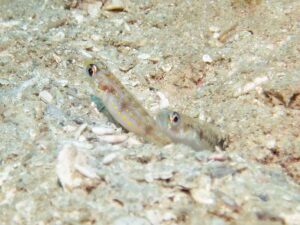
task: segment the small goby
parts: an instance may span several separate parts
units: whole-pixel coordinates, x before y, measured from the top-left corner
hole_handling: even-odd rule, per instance
[[[160,111],[157,115],[156,120],[158,124],[161,128],[169,137],[174,143],[182,143],[187,145],[198,151],[203,150],[215,150],[216,145],[223,150],[225,140],[215,127],[211,124],[203,122],[201,123],[196,120],[196,119],[180,113],[166,109]]]
[[[106,109],[111,115],[121,126],[127,130],[136,134],[144,138],[145,140],[153,142],[159,145],[164,145],[168,144],[172,142],[170,138],[164,133],[156,123],[156,122],[144,108],[136,99],[121,83],[108,69],[104,63],[100,62],[98,63],[88,63],[86,70],[91,79],[94,86],[97,90],[97,93],[102,101]]]

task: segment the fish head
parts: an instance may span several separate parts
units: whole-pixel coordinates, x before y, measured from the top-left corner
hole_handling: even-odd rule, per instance
[[[106,93],[112,94],[116,94],[116,86],[117,88],[121,85],[115,83],[119,83],[109,70],[107,66],[102,62],[98,62],[96,63],[91,61],[87,61],[85,66],[87,75],[88,75],[96,86],[96,90],[97,89]]]
[[[85,61],[85,67],[87,75],[97,81],[100,81],[104,73],[109,73],[108,67],[102,62]]]
[[[156,120],[160,127],[167,130],[173,131],[177,132],[176,131],[180,129],[181,123],[181,117],[179,113],[178,112],[166,109],[162,110],[157,114]]]

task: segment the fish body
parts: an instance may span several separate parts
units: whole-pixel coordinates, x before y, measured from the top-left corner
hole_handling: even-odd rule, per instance
[[[180,113],[166,109],[160,111],[157,115],[156,119],[157,123],[161,128],[169,137],[173,142],[178,143],[182,143],[187,145],[198,151],[203,150],[214,150],[217,145],[222,149],[223,147],[224,139],[218,131],[216,127],[211,124],[203,122],[199,123],[196,119]]]
[[[96,64],[92,63],[87,65],[87,72],[93,82],[104,105],[106,109],[117,122],[125,128],[125,129],[138,135],[149,141],[153,142],[157,144],[164,145],[168,144],[172,142],[168,136],[164,133],[156,123],[156,122],[144,108],[136,99],[121,83],[107,68],[105,64],[100,62]]]

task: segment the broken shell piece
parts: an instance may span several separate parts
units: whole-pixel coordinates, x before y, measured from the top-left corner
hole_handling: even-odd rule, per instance
[[[164,171],[159,174],[159,179],[164,180],[168,180],[172,178],[173,176],[173,171]]]
[[[113,134],[117,131],[116,130],[112,128],[104,127],[92,127],[91,130],[94,134],[102,136],[102,135]]]
[[[69,125],[67,125],[63,127],[63,130],[68,133],[69,132],[74,132],[78,129],[77,128],[76,126]]]
[[[105,165],[107,165],[113,162],[118,156],[118,154],[116,153],[112,153],[107,155],[103,158],[102,163]]]
[[[173,64],[167,64],[165,65],[164,65],[161,67],[162,71],[166,73],[170,72],[173,66],[171,65]]]
[[[202,61],[206,63],[212,63],[213,61],[213,60],[210,55],[206,54],[205,53],[202,57]]]
[[[89,4],[87,8],[88,14],[92,17],[97,17],[95,16],[99,15],[100,9],[102,6],[102,2],[96,2],[92,4]]]
[[[207,205],[211,205],[215,203],[216,199],[215,200],[215,195],[209,190],[203,189],[201,188],[191,189],[191,195],[194,200],[198,203]]]
[[[165,109],[169,107],[169,102],[165,95],[161,92],[157,92],[157,94],[160,99],[160,109]]]
[[[40,99],[44,102],[47,103],[51,103],[53,101],[53,97],[52,96],[48,91],[44,90],[45,91],[41,91],[39,94]]]
[[[132,148],[130,147],[135,147],[143,145],[141,144],[143,143],[136,138],[137,137],[131,136],[133,137],[129,137],[127,140],[126,146]]]
[[[109,1],[109,2],[105,4],[104,9],[104,10],[108,11],[117,12],[121,12],[125,10],[125,4],[120,0],[113,0]]]
[[[102,141],[107,142],[111,144],[116,144],[121,143],[127,140],[128,136],[123,134],[119,134],[121,135],[111,135],[101,136],[100,139]]]
[[[74,135],[76,140],[77,139],[81,136],[81,135],[83,131],[87,128],[87,124],[85,123],[81,125],[77,130]]]
[[[153,174],[151,173],[146,173],[144,177],[145,181],[149,183],[152,183],[154,180]]]
[[[62,61],[60,57],[54,53],[53,54],[53,58],[58,65],[61,61]]]
[[[220,28],[217,26],[210,26],[209,28],[209,32],[210,31],[215,33],[220,31]]]
[[[176,220],[177,218],[177,217],[173,212],[169,211],[169,212],[164,213],[163,218],[164,221]]]
[[[255,89],[260,85],[269,81],[269,78],[266,76],[261,76],[263,77],[259,77],[255,78],[252,82],[249,82],[242,87],[239,87],[235,93],[235,96],[239,96],[239,95],[247,93],[254,89]]]
[[[151,223],[147,220],[143,218],[139,217],[131,216],[124,216],[126,217],[121,217],[116,220],[111,224],[114,225],[130,225],[128,224],[133,225],[151,225]]]
[[[96,169],[90,166],[90,162],[91,158],[84,152],[79,150],[76,145],[70,144],[66,144],[62,146],[61,150],[58,155],[56,169],[56,173],[61,184],[65,191],[71,191],[76,188],[82,188],[88,190],[95,188],[99,184],[100,180],[96,172]]]
[[[229,159],[229,157],[224,154],[220,153],[215,153],[217,154],[213,154],[208,157],[208,160],[219,161],[225,161]]]

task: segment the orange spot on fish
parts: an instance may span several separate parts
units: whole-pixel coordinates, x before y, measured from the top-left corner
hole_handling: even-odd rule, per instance
[[[115,92],[116,94],[116,91],[114,87],[110,85],[102,84],[104,83],[99,83],[98,87],[100,87],[98,88],[106,92],[114,94]]]

